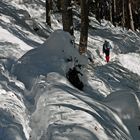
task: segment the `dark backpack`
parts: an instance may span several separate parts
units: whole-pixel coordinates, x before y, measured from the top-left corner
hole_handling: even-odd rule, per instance
[[[105,42],[103,45],[103,53],[108,50],[110,49],[110,45],[109,42]]]

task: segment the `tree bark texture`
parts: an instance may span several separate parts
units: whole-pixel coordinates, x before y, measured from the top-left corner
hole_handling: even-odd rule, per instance
[[[69,32],[72,36],[74,32],[73,29],[73,16],[72,11],[71,0],[61,0],[62,15],[63,29],[64,31]]]
[[[80,1],[81,9],[81,32],[80,36],[79,49],[80,54],[85,53],[87,51],[87,47],[88,35],[88,30],[89,22],[88,18],[89,10],[88,6],[89,6],[88,4],[88,0],[82,0]]]
[[[46,22],[50,27],[51,25],[51,14],[50,16],[51,11],[52,1],[50,0],[46,0]]]

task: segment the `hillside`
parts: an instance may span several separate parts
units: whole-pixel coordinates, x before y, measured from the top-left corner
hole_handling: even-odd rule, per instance
[[[103,20],[100,25],[94,17],[90,17],[90,25],[88,43],[88,50],[86,54],[81,55],[78,53],[79,33],[79,29],[76,29],[72,38],[69,33],[62,31],[61,14],[52,14],[52,28],[48,27],[45,22],[45,1],[41,0],[26,1],[24,0],[1,0],[0,5],[0,65],[0,140],[139,140],[140,134],[140,72],[140,37],[139,33],[113,26],[110,22]],[[67,72],[75,67],[78,71],[79,80],[83,83],[82,91],[77,88],[67,79]],[[102,47],[105,39],[111,43],[111,61],[106,63],[104,54],[102,52]],[[80,23],[78,16],[75,25]],[[94,60],[91,63],[90,59]]]

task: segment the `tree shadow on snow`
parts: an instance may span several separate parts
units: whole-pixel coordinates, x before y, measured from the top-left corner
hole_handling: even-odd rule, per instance
[[[116,62],[112,62],[105,65],[96,67],[95,72],[96,76],[100,79],[113,91],[115,91],[123,89],[125,90],[126,89],[137,91],[139,90],[140,84],[140,76],[130,71],[119,64],[116,63]]]
[[[65,91],[72,95],[72,96],[76,97],[75,102],[75,103],[71,104],[70,102],[68,103],[61,103],[49,104],[51,105],[60,106],[72,109],[73,110],[82,111],[87,113],[95,118],[101,124],[102,128],[98,127],[98,129],[104,129],[104,132],[113,139],[119,139],[120,137],[118,134],[118,133],[122,135],[121,136],[127,138],[128,136],[128,135],[123,128],[117,121],[114,115],[113,116],[114,112],[110,108],[104,105],[98,101],[97,101],[92,98],[88,98],[87,94],[82,92],[77,93],[77,89],[72,88],[67,86],[68,85],[63,84],[61,85],[55,85],[54,87],[61,89],[61,88],[66,90]],[[76,100],[79,102],[80,100],[81,102],[81,104],[80,105],[76,103]],[[86,104],[87,108],[83,107],[85,106],[82,107],[82,104]],[[95,112],[96,110],[96,114]],[[129,140],[129,138],[127,139]]]
[[[139,39],[137,35],[131,32],[127,31],[127,34],[124,30],[124,32],[120,31],[118,32],[122,32],[120,34],[116,32],[114,32],[109,29],[91,29],[90,31],[89,29],[89,34],[92,36],[98,36],[102,38],[107,39],[111,41],[112,41],[115,46],[114,47],[114,49],[116,49],[115,47],[117,47],[118,46],[120,50],[121,53],[126,53],[139,51],[139,46],[137,44],[140,44],[140,42],[138,43]]]
[[[88,140],[99,140],[93,132],[88,129],[85,128],[79,125],[74,123],[69,124],[65,124],[57,123],[58,122],[51,124],[48,126],[47,133],[46,135],[48,140],[51,140],[57,138],[62,139],[60,138],[65,139],[63,138],[69,139],[84,140],[88,138]],[[41,137],[44,138],[46,137]],[[43,138],[42,140],[44,140]]]
[[[5,14],[3,15],[9,16],[10,23],[4,22],[2,19],[0,22],[0,26],[5,29],[9,31],[11,33],[17,37],[22,40],[29,45],[33,47],[37,47],[41,44],[33,40],[28,37],[29,35],[28,33],[24,32],[25,28],[26,28],[26,30],[32,33],[37,34],[36,30],[35,32],[33,28],[33,27],[28,25],[25,20],[29,20],[28,19],[32,21],[33,23],[33,21],[30,16],[29,14],[26,10],[20,9],[16,9],[16,7],[12,7],[12,6],[7,4],[3,2],[0,2],[0,13]],[[40,24],[40,28],[44,29],[43,28],[43,26],[42,28]],[[43,37],[48,37],[48,35],[47,35]],[[14,26],[17,25],[19,26]],[[26,16],[28,17],[25,17]]]

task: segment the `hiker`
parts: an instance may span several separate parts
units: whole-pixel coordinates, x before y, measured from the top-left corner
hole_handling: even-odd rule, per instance
[[[110,44],[106,39],[103,45],[103,53],[105,53],[106,62],[108,63],[110,59],[110,49],[112,48]]]

